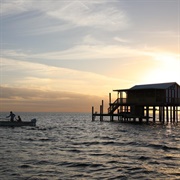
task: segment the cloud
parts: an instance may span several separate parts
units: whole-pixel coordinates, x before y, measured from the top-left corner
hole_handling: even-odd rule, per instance
[[[87,2],[81,1],[72,1],[74,2],[69,2],[67,5],[62,8],[57,9],[52,11],[48,11],[47,13],[48,15],[53,17],[59,19],[72,23],[78,26],[85,26],[97,28],[104,28],[107,30],[119,30],[125,27],[127,27],[127,18],[125,14],[122,10],[116,8],[114,4],[101,1],[98,4],[98,0],[97,3],[85,1]]]
[[[130,40],[118,37],[114,37],[114,40],[119,42],[122,43],[131,43],[131,41]]]
[[[179,71],[178,40],[177,42],[178,34],[175,30],[177,26],[175,15],[169,11],[170,15],[160,7],[161,3],[156,3],[149,7],[141,2],[138,6],[134,6],[134,3],[104,0],[92,0],[88,1],[80,0],[69,1],[57,0],[1,0],[1,9],[3,40],[0,63],[0,81],[3,88],[2,102],[9,106],[14,103],[14,107],[23,107],[23,102],[28,108],[31,106],[35,111],[38,107],[43,107],[47,110],[51,105],[55,108],[61,107],[61,111],[64,106],[68,107],[68,103],[74,103],[74,109],[76,103],[90,102],[86,98],[93,99],[93,96],[106,96],[112,89],[121,88],[128,88],[138,82],[141,83],[144,77],[144,82],[157,79],[157,76],[166,80],[167,72],[171,75],[171,79],[178,79]],[[164,15],[173,19],[171,25],[165,23],[162,29],[158,28],[165,16]],[[152,15],[152,10],[159,4],[157,14]],[[160,14],[162,9],[162,18],[153,19]],[[167,53],[172,51],[177,53],[175,54]],[[131,15],[132,21],[128,21]],[[157,23],[157,27],[154,25],[154,21]],[[5,94],[6,90],[10,94]],[[167,54],[163,53],[166,49]],[[147,25],[147,16],[149,20]],[[128,12],[124,11],[125,7]],[[169,47],[173,48],[170,51]],[[76,99],[76,94],[79,99]],[[146,13],[142,15],[147,9]]]
[[[22,18],[25,13],[31,12],[32,15],[31,19],[26,17],[26,21],[29,21],[31,25],[36,23],[36,27],[34,30],[33,28],[28,31],[27,34],[37,35],[42,34],[55,32],[60,31],[65,31],[69,29],[73,29],[76,27],[83,27],[96,28],[100,29],[104,31],[118,31],[123,29],[128,26],[128,19],[126,13],[118,7],[116,7],[116,3],[110,3],[104,0],[100,1],[61,1],[45,0],[47,1],[41,0],[38,1],[34,0],[14,0],[11,2],[2,1],[2,7],[1,16],[10,16],[20,14],[19,18]],[[32,13],[32,12],[36,12],[36,18]]]
[[[65,68],[55,67],[41,64],[15,60],[2,58],[1,62],[1,68],[2,80],[1,84],[5,85],[8,87],[21,87],[23,88],[28,87],[34,89],[49,90],[53,90],[68,91],[83,94],[91,94],[91,95],[95,94],[99,95],[100,94],[104,95],[110,91],[112,87],[120,83],[120,80],[118,79],[105,76],[94,73],[74,70]],[[124,79],[123,79],[123,83],[130,83]]]
[[[96,43],[93,45],[92,41],[90,45],[90,42],[89,45],[84,44],[75,46],[66,50],[61,51],[51,52],[39,54],[32,55],[33,58],[44,59],[64,60],[83,60],[90,59],[94,60],[101,59],[115,59],[125,57],[131,57],[139,55],[142,55],[143,53],[142,51],[134,48],[118,45],[112,45],[96,44]]]
[[[13,50],[15,49],[3,49],[1,52],[1,57],[13,57],[14,59],[18,58],[16,59],[21,59],[28,58],[29,54],[27,54],[32,52],[28,51],[30,52],[25,52],[19,49]]]
[[[12,1],[1,1],[1,12],[0,10],[1,15],[10,15],[25,11],[24,5],[25,3],[25,1],[19,0],[14,0]]]
[[[93,73],[85,72],[78,71],[64,68],[60,68],[41,64],[2,58],[0,65],[1,78],[0,97],[0,106],[1,111],[7,111],[11,110],[16,111],[40,111],[73,112],[91,112],[91,106],[99,107],[99,104],[103,98],[107,102],[107,95],[112,89],[112,83],[117,85],[121,82],[119,79],[111,78]]]
[[[18,88],[6,87],[0,86],[0,98],[1,104],[0,102],[1,111],[9,111],[11,110],[21,112],[29,112],[33,111],[42,112],[91,112],[91,106],[93,105],[98,106],[101,101],[101,97],[98,96],[84,95],[76,93],[59,91],[47,91],[34,89],[24,88]]]

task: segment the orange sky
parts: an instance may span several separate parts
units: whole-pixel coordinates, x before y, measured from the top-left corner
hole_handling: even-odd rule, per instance
[[[50,0],[44,1],[36,1],[36,7],[32,5],[35,0],[21,1],[12,0],[8,2],[5,1],[1,2],[1,42],[0,77],[0,111],[26,111],[31,112],[35,111],[46,112],[91,112],[91,105],[95,105],[98,109],[102,99],[108,104],[108,94],[114,89],[129,88],[137,84],[161,83],[166,82],[175,82],[180,83],[180,1],[175,0],[169,1],[116,1],[110,2],[105,0],[99,1],[55,1]]]

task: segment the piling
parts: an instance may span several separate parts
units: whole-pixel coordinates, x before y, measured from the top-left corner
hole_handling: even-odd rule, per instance
[[[95,121],[95,117],[94,110],[94,106],[92,106],[92,121]]]

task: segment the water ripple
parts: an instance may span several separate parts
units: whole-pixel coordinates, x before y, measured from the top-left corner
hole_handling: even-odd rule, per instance
[[[179,153],[180,149],[180,136],[179,134],[180,128],[179,124],[174,127],[173,125],[162,126],[121,123],[91,122],[91,114],[39,113],[35,114],[29,113],[25,113],[24,118],[30,119],[37,116],[38,122],[38,127],[33,128],[29,127],[15,128],[1,128],[0,134],[1,138],[0,155],[0,179],[15,180],[52,180],[57,180],[64,179],[68,180],[77,179],[93,179],[114,180],[119,179],[123,180],[134,179],[180,179],[180,157]]]

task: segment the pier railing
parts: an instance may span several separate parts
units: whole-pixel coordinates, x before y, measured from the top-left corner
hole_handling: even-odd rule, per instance
[[[139,105],[148,104],[157,105],[161,104],[174,105],[180,105],[180,98],[167,98],[155,99],[154,101],[150,99],[143,99],[143,102],[141,98],[141,101],[137,99],[133,100],[125,98],[117,98],[114,102],[109,104],[108,112],[109,114],[113,113],[121,104],[121,106],[124,105],[141,104]]]
[[[127,98],[117,98],[111,105],[110,103],[110,107],[108,109],[108,113],[113,113],[120,105],[121,104],[126,104],[127,102]]]

